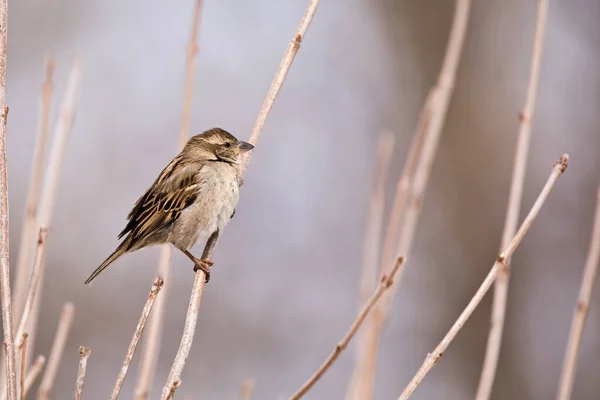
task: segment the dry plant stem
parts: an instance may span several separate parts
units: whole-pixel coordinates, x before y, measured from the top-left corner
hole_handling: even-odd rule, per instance
[[[366,227],[363,245],[363,266],[360,286],[359,309],[366,302],[376,286],[377,282],[377,264],[379,256],[383,219],[383,215],[385,206],[385,193],[389,171],[389,167],[394,146],[394,137],[390,132],[385,132],[379,139],[378,145],[375,155],[375,163],[372,188],[370,192],[371,196],[369,204]]]
[[[255,383],[254,379],[248,378],[243,381],[242,386],[241,396],[241,400],[251,400],[252,393],[254,389]]]
[[[401,208],[408,207],[402,215],[391,216],[402,220],[396,254],[409,254],[415,234],[425,192],[442,131],[453,90],[463,45],[467,30],[470,7],[470,0],[457,0],[449,39],[442,67],[436,84],[430,92],[424,105],[413,142],[414,148],[420,148],[418,154],[414,156],[414,167],[408,167],[412,162],[408,162],[404,172],[414,169],[414,177],[409,174],[403,175],[400,183],[408,189],[405,196],[400,197],[398,201],[403,201]],[[350,389],[366,397],[354,397],[363,400],[368,400],[372,395],[379,337],[396,292],[401,282],[402,273],[397,278],[392,288],[384,297],[375,314],[373,325],[368,335],[368,347],[365,351],[354,375],[360,382],[352,382]],[[389,268],[390,262],[383,265],[383,274]],[[384,260],[390,247],[384,246]]]
[[[146,400],[149,395],[154,377],[160,346],[160,342],[162,334],[162,324],[166,301],[165,285],[163,285],[162,294],[155,302],[153,314],[149,318],[147,333],[144,342],[140,359],[140,370],[138,380],[135,391],[135,398],[138,400]],[[169,266],[170,262],[171,251],[168,245],[164,245],[161,250],[158,271],[163,273],[163,281],[169,274],[170,270]]]
[[[89,348],[81,346],[79,350],[80,358],[77,376],[75,394],[74,396],[75,400],[81,400],[83,395],[84,381],[87,366],[87,362],[91,352]]]
[[[172,400],[174,397],[175,392],[179,387],[181,385],[181,381],[180,379],[176,379],[171,386],[167,395],[166,400]]]
[[[288,47],[257,118],[255,125],[248,141],[253,145],[257,142],[269,112],[279,91],[280,90],[304,35],[305,35],[319,4],[319,0],[311,0],[305,14],[302,19],[293,39]],[[196,273],[182,337],[179,348],[160,399],[165,400],[174,384],[180,377],[192,344],[195,331],[197,317],[204,285],[205,274],[200,269]],[[218,232],[215,232],[207,242],[203,252],[202,259],[212,259],[215,247],[218,241]],[[241,176],[243,176],[250,160],[251,155],[249,153],[242,161]]]
[[[297,400],[303,397],[317,382],[331,366],[345,349],[360,327],[368,315],[371,310],[384,293],[384,292],[390,288],[397,273],[404,264],[404,257],[398,257],[389,275],[384,275],[381,280],[379,285],[369,299],[364,305],[362,309],[341,341],[336,346],[334,350],[330,355],[317,370],[302,386],[298,391],[289,398],[289,400]]]
[[[72,128],[75,111],[75,100],[81,74],[81,62],[76,58],[72,64],[63,101],[61,105],[60,111],[53,139],[52,147],[46,172],[40,202],[36,225],[38,230],[42,228],[51,229],[51,223],[54,200],[59,181],[61,167],[65,152],[66,145]],[[29,346],[32,351],[35,347],[35,343],[44,276],[45,264],[42,259],[42,264],[37,291],[36,297],[28,325],[26,329],[29,334]],[[48,362],[50,367],[50,359]]]
[[[51,102],[53,91],[53,75],[55,64],[54,58],[50,56],[46,58],[45,79],[41,89],[41,96],[37,134],[28,191],[26,201],[17,262],[13,311],[18,319],[22,314],[27,295],[27,286],[31,271],[30,264],[36,232],[36,219],[41,181],[50,115]]]
[[[27,342],[27,333],[24,333],[21,340],[22,344],[20,348],[21,349],[20,372],[20,379],[19,377],[20,385],[20,389],[19,391],[21,400],[25,400],[24,389],[24,384],[26,364]]]
[[[251,133],[248,142],[255,145],[259,138],[267,117],[283,84],[288,72],[299,49],[302,41],[315,14],[320,0],[310,0],[308,7],[299,25],[293,38],[289,44],[265,99],[258,115]],[[247,153],[242,161],[241,174],[243,176],[246,170],[252,153]]]
[[[595,217],[592,232],[591,241],[584,272],[576,308],[573,317],[567,348],[563,365],[559,387],[557,395],[557,400],[570,400],[576,371],[576,363],[580,344],[589,309],[592,294],[600,259],[600,188],[597,193]]]
[[[143,346],[142,357],[140,361],[140,373],[135,391],[136,399],[141,400],[145,399],[149,396],[158,358],[162,333],[162,325],[167,297],[169,281],[171,247],[167,245],[162,245],[157,275],[162,277],[167,283],[163,290],[163,295],[156,300],[155,311],[149,323],[148,334]],[[185,87],[183,107],[179,140],[179,149],[182,150],[189,138],[192,101],[194,82],[195,61],[198,51],[198,37],[200,21],[200,16],[203,0],[196,0],[187,53]]]
[[[115,400],[117,399],[123,384],[130,364],[132,360],[138,343],[155,300],[162,287],[164,282],[161,277],[157,277],[154,282],[138,323],[131,341],[128,348],[126,356],[112,392],[110,399]]]
[[[392,263],[397,244],[400,225],[405,211],[410,186],[413,179],[419,155],[422,149],[429,108],[425,107],[420,116],[416,132],[413,138],[409,152],[400,178],[397,185],[391,213],[386,230],[380,267],[382,276]],[[381,307],[377,307],[372,316],[365,324],[366,325],[358,339],[358,358],[346,395],[346,400],[364,400],[372,398],[375,374],[375,369],[379,340],[379,332],[382,322],[382,316]]]
[[[54,339],[48,360],[48,364],[42,379],[38,392],[37,400],[47,400],[49,398],[60,363],[64,349],[72,323],[74,311],[74,307],[72,303],[66,303],[63,308],[58,324],[57,330]]]
[[[28,320],[32,310],[39,284],[39,280],[41,272],[41,268],[44,255],[47,232],[46,228],[40,228],[38,238],[34,265],[30,280],[29,288],[25,305],[23,312],[17,331],[17,338],[18,342],[16,344],[18,349],[22,346],[23,342],[21,341],[24,336]]]
[[[531,134],[532,121],[538,89],[544,34],[547,16],[548,0],[538,0],[537,18],[526,99],[523,109],[520,115],[520,121],[517,146],[514,163],[512,181],[509,196],[509,200],[502,239],[501,249],[506,246],[514,234],[517,227],[524,183],[527,157]],[[510,259],[506,259],[506,266],[501,270],[494,287],[494,296],[490,328],[482,371],[476,397],[477,400],[486,400],[490,398],[492,390],[500,353],[506,310],[510,270]]]
[[[9,400],[17,400],[17,395],[15,346],[14,339],[10,278],[9,249],[9,219],[7,173],[6,150],[6,127],[8,112],[5,95],[6,81],[7,46],[7,0],[1,0],[0,5],[0,292],[4,338],[5,362],[6,367],[5,374]]]
[[[29,369],[26,375],[24,386],[23,396],[26,397],[29,391],[35,382],[41,371],[45,363],[45,356],[39,355],[36,359],[33,364]]]
[[[429,353],[421,367],[397,400],[407,400],[416,389],[427,374],[441,358],[444,352],[462,328],[468,319],[480,303],[498,276],[499,272],[505,265],[506,260],[510,258],[531,226],[557,180],[567,168],[568,162],[568,155],[564,154],[557,163],[556,162],[546,183],[534,204],[515,235],[507,246],[498,257],[490,271],[473,297],[448,332],[432,353]]]

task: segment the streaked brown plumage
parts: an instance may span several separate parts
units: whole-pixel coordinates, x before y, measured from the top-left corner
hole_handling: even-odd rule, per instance
[[[101,272],[123,254],[158,244],[171,243],[185,254],[201,269],[206,273],[208,282],[210,275],[209,267],[213,264],[210,260],[199,260],[187,251],[199,241],[206,240],[213,233],[222,230],[233,215],[239,198],[239,188],[240,170],[239,157],[241,153],[253,149],[253,145],[239,140],[223,129],[214,128],[190,138],[184,148],[161,173],[156,180],[137,201],[127,217],[128,223],[118,238],[126,237],[117,248],[91,275],[85,283],[89,283]]]

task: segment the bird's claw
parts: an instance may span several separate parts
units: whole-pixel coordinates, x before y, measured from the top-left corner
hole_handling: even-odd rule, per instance
[[[211,273],[210,272],[210,267],[214,264],[211,260],[205,259],[200,259],[202,260],[197,260],[194,267],[194,272],[196,272],[199,270],[203,271],[206,277],[205,279],[205,283],[209,283]]]

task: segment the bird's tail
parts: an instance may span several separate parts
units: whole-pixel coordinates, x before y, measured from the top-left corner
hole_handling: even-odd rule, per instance
[[[85,284],[88,284],[94,279],[113,262],[118,258],[127,252],[130,248],[131,241],[131,237],[127,237],[108,258],[97,268],[93,272],[90,276],[85,282]]]

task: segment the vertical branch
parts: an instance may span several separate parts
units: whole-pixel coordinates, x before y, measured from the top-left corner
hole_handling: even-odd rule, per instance
[[[575,375],[578,352],[583,332],[589,309],[590,301],[597,273],[598,265],[600,258],[600,189],[598,189],[597,194],[595,215],[589,250],[579,294],[577,305],[573,317],[567,348],[563,365],[557,398],[557,400],[569,400],[571,396]]]
[[[525,177],[527,157],[531,134],[531,121],[533,116],[538,89],[539,76],[548,4],[547,0],[538,0],[537,18],[526,99],[523,109],[519,116],[520,122],[518,136],[518,140],[515,157],[507,211],[502,238],[501,248],[505,247],[514,235],[518,222]],[[494,287],[494,296],[490,328],[482,371],[476,397],[477,400],[486,400],[490,398],[492,390],[500,352],[506,310],[510,269],[510,260],[506,260],[506,264],[501,270]]]
[[[157,362],[158,358],[162,333],[162,324],[166,300],[166,295],[165,288],[169,286],[163,284],[163,295],[155,301],[154,312],[149,320],[146,338],[145,338],[140,359],[140,370],[135,392],[135,398],[138,400],[146,400],[149,395],[154,377]],[[158,270],[168,276],[170,268],[169,269],[171,252],[168,244],[161,247],[161,253]]]
[[[317,9],[320,0],[310,0],[309,5],[292,40],[285,53],[256,121],[249,140],[250,144],[256,144],[269,112],[278,93],[281,88],[294,58],[299,49],[301,41],[307,30]],[[162,393],[161,400],[166,400],[175,382],[179,381],[182,372],[193,341],[199,308],[204,286],[205,274],[199,269],[196,273],[182,337],[179,348]],[[206,243],[202,257],[204,259],[211,259],[218,239],[218,232],[215,232]],[[242,161],[241,176],[244,174],[251,157],[249,153]]]
[[[393,204],[386,231],[380,263],[380,270],[382,275],[392,263],[397,245],[399,231],[406,206],[409,192],[417,164],[418,158],[422,149],[428,115],[426,107],[421,113],[416,131],[400,178],[397,184]],[[382,308],[378,307],[371,318],[367,321],[366,326],[358,339],[358,356],[354,371],[346,395],[346,400],[365,400],[372,398],[375,375],[375,370],[379,339],[379,332],[382,322]]]
[[[379,256],[383,219],[385,204],[385,194],[390,163],[395,141],[394,136],[390,133],[386,132],[379,139],[375,157],[375,165],[372,183],[371,194],[368,210],[366,227],[363,245],[363,266],[360,284],[360,293],[359,308],[365,303],[375,288],[377,283],[377,264]]]
[[[35,382],[41,371],[44,365],[46,360],[44,356],[39,355],[36,359],[26,375],[24,386],[23,396],[26,397],[29,391]]]
[[[21,354],[20,369],[20,379],[19,377],[20,385],[20,389],[19,391],[21,400],[25,400],[24,389],[24,384],[26,364],[27,344],[27,333],[24,333],[22,336]]]
[[[421,383],[424,378],[437,363],[441,359],[443,354],[483,299],[489,289],[496,279],[506,260],[510,258],[525,236],[546,200],[555,183],[564,172],[568,165],[568,155],[564,154],[555,164],[547,181],[528,214],[517,232],[508,245],[497,258],[487,276],[465,308],[448,332],[432,353],[429,353],[419,370],[399,397],[398,400],[407,400]]]
[[[418,155],[410,154],[405,171],[399,183],[399,192],[404,188],[406,194],[397,196],[400,203],[399,208],[408,207],[402,215],[391,216],[402,220],[396,252],[399,255],[409,255],[414,238],[423,200],[445,120],[454,87],[463,46],[468,26],[468,20],[470,9],[470,0],[457,0],[455,8],[451,30],[441,70],[436,84],[431,90],[424,105],[413,143],[413,149],[419,149]],[[350,390],[359,390],[365,395],[370,397],[372,393],[379,337],[393,299],[402,279],[402,270],[390,290],[385,294],[376,312],[374,321],[369,330],[367,347],[364,358],[356,368],[354,377],[364,371],[364,376],[350,386]],[[389,260],[383,267],[382,273],[387,272],[390,264]],[[410,171],[414,169],[414,177],[410,177]],[[389,252],[389,248],[384,247],[384,253]]]
[[[31,270],[30,265],[33,245],[35,241],[36,227],[36,219],[38,207],[39,192],[45,153],[50,116],[51,102],[53,91],[53,76],[55,65],[54,57],[50,56],[46,60],[45,80],[41,88],[41,95],[37,134],[28,191],[26,200],[17,262],[13,311],[18,319],[22,314],[27,294],[27,285]]]
[[[66,303],[63,308],[58,324],[50,354],[48,360],[48,364],[42,379],[38,392],[37,400],[48,400],[56,377],[64,349],[72,323],[74,311],[74,307],[72,303]]]
[[[116,400],[119,394],[125,379],[129,366],[131,362],[145,325],[155,300],[162,287],[164,282],[162,278],[158,276],[155,280],[153,284],[148,298],[145,304],[140,318],[128,348],[126,356],[114,387],[110,400]]]
[[[53,139],[52,147],[43,185],[39,209],[37,217],[36,228],[44,230],[50,229],[51,223],[54,200],[59,181],[61,168],[64,157],[67,142],[72,128],[75,111],[75,99],[81,74],[81,62],[76,58],[72,64],[68,80],[65,95],[61,107],[59,117],[57,122]],[[37,292],[28,325],[26,329],[29,334],[29,347],[33,350],[36,337],[37,325],[44,278],[45,262],[41,259],[42,265],[38,285]]]
[[[388,131],[380,137],[375,157],[375,165],[370,199],[367,216],[367,225],[363,245],[363,266],[360,284],[359,309],[366,301],[377,285],[377,268],[381,243],[381,237],[385,204],[385,192],[394,145],[394,138]],[[369,330],[362,329],[357,340],[357,367],[364,357],[364,342],[368,340]],[[359,378],[363,373],[362,368],[355,370],[347,395],[348,396],[357,391],[356,385]],[[370,315],[365,325],[370,327],[373,317]]]
[[[135,391],[136,400],[145,400],[149,395],[158,359],[164,314],[164,308],[166,303],[169,283],[170,261],[171,249],[170,245],[162,245],[158,268],[157,275],[162,277],[167,282],[163,289],[163,295],[156,300],[155,311],[149,323],[148,334],[143,346],[142,355],[140,362],[140,373]],[[179,149],[182,150],[189,138],[193,90],[194,86],[195,62],[198,51],[198,38],[200,18],[203,0],[196,0],[187,52],[185,87],[179,142]]]
[[[74,398],[76,400],[82,400],[84,384],[84,380],[86,372],[88,358],[89,358],[91,351],[88,347],[81,346],[79,350],[80,358],[77,376],[75,393]]]
[[[21,318],[17,330],[17,346],[19,349],[22,345],[22,341],[19,340],[25,336],[25,331],[36,297],[37,290],[39,286],[39,281],[41,273],[42,263],[44,255],[47,231],[43,228],[41,228],[39,233],[36,250],[34,266],[31,276],[27,297]]]
[[[249,378],[244,380],[242,384],[241,399],[242,400],[251,400],[252,393],[254,389],[255,383],[253,379]]]
[[[9,400],[17,400],[16,364],[12,309],[10,281],[9,246],[9,218],[6,150],[6,129],[8,110],[5,97],[7,52],[7,0],[0,0],[0,7],[0,291],[4,340],[6,375],[6,382]]]

